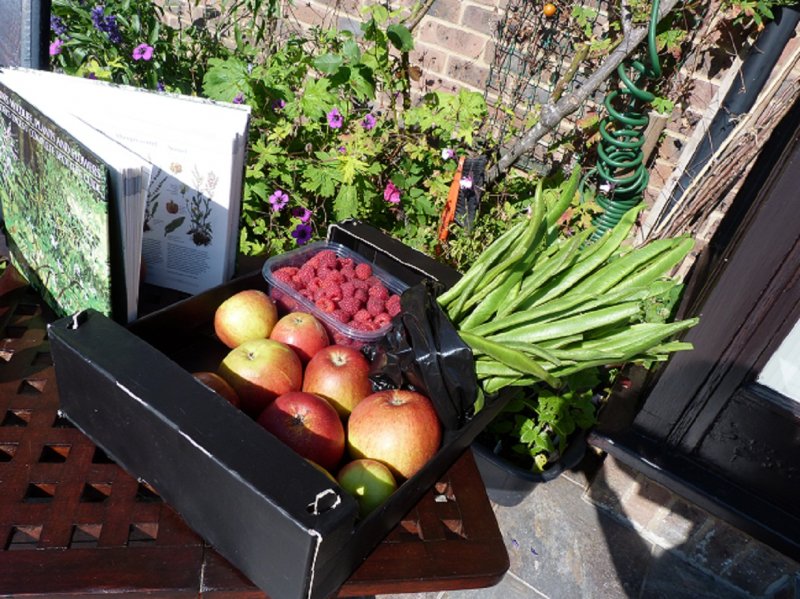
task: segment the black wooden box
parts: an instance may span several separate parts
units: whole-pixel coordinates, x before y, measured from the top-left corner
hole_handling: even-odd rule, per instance
[[[140,319],[125,328],[94,312],[84,313],[83,318],[63,318],[50,326],[49,333],[63,413],[128,472],[152,485],[193,528],[273,599],[330,596],[459,456],[502,407],[502,399],[491,403],[458,430],[446,431],[440,451],[422,470],[400,486],[393,496],[364,520],[357,520],[357,504],[326,477],[250,419],[190,376],[192,371],[214,369],[228,350],[213,337],[212,320],[215,307],[233,292],[247,288],[266,288],[261,272],[255,272]],[[330,228],[328,237],[355,250],[409,284],[431,277],[450,285],[459,275],[453,271],[362,223],[348,222]]]

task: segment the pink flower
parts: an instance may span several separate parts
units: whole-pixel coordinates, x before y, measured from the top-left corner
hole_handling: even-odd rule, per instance
[[[145,43],[141,43],[133,51],[132,56],[134,60],[141,60],[148,61],[152,59],[154,50],[153,47]]]
[[[330,128],[334,129],[338,129],[342,127],[343,123],[343,116],[335,106],[331,111],[327,113],[327,121]]]
[[[366,114],[363,119],[361,124],[364,129],[368,131],[374,128],[376,124],[376,118],[371,114]]]
[[[60,54],[62,47],[64,43],[62,39],[57,39],[49,45],[49,55],[54,56]]]
[[[395,186],[393,182],[389,181],[386,186],[384,192],[384,197],[385,201],[394,204],[400,204],[400,193],[399,189]]]

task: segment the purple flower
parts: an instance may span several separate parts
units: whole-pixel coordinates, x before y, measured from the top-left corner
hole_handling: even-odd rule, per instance
[[[297,206],[292,209],[291,214],[294,217],[299,219],[303,223],[307,223],[310,219],[312,215],[311,211],[303,207]]]
[[[374,128],[376,124],[376,118],[371,114],[366,114],[361,123],[363,128],[368,131]]]
[[[142,43],[135,47],[132,54],[133,59],[137,61],[140,60],[148,61],[152,59],[154,48],[145,43]]]
[[[232,101],[234,104],[243,104],[244,102],[244,95],[241,91],[234,96],[234,97]]]
[[[106,17],[104,14],[104,7],[101,5],[97,5],[91,12],[91,16],[94,26],[100,31],[107,33],[109,39],[112,43],[117,44],[121,42],[121,35],[119,31],[116,16],[110,15]]]
[[[338,152],[342,154],[344,154],[348,151],[347,150],[345,146],[341,146],[338,148]]]
[[[473,186],[473,181],[471,177],[469,176],[463,176],[460,181],[459,185],[461,189],[471,189]]]
[[[96,28],[101,31],[104,31],[105,22],[104,11],[104,7],[99,5],[91,10],[91,18],[95,27]]]
[[[331,111],[327,113],[327,121],[330,128],[334,129],[338,129],[342,127],[343,123],[343,117],[339,111],[335,106]]]
[[[386,186],[384,192],[384,199],[388,202],[394,204],[400,204],[400,193],[399,189],[395,186],[393,182],[389,181]]]
[[[455,157],[455,152],[453,149],[449,148],[444,148],[441,153],[442,159],[447,160],[454,159]]]
[[[312,230],[310,225],[301,223],[297,225],[295,229],[291,232],[291,236],[296,240],[297,245],[305,245],[310,239],[312,234]]]
[[[166,89],[164,84],[163,81],[159,81],[158,80],[156,89],[160,92],[164,92],[165,90]]]
[[[281,189],[277,189],[269,198],[269,203],[271,204],[273,212],[278,212],[283,209],[289,200],[288,194]]]
[[[285,100],[281,99],[275,99],[272,103],[272,107],[274,111],[278,112],[282,110],[284,108],[286,104]]]
[[[62,47],[64,43],[62,39],[57,39],[49,45],[49,56],[55,56],[61,53]]]
[[[93,80],[96,80],[97,78],[96,74],[93,72],[89,72],[84,75],[84,79],[85,78]]]
[[[60,17],[54,16],[50,16],[50,26],[52,31],[58,36],[64,35],[67,31],[67,28],[63,21]]]

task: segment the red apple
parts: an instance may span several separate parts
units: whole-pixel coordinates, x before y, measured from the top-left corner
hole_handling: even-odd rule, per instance
[[[314,462],[326,470],[335,469],[344,454],[345,444],[345,431],[337,412],[326,400],[314,394],[302,392],[291,392],[279,396],[262,411],[257,420],[263,427],[303,457]]]
[[[345,464],[339,472],[337,478],[339,485],[346,491],[355,497],[359,506],[359,515],[364,517],[384,502],[397,488],[397,484],[393,475],[386,465],[378,461],[370,459],[357,459]]]
[[[382,462],[390,468],[395,476],[409,478],[427,463],[439,449],[442,435],[441,428],[434,406],[428,398],[416,392],[405,390],[387,390],[374,393],[363,399],[353,410],[349,418],[347,427],[348,447],[352,458],[370,458]]]
[[[228,298],[216,309],[214,319],[214,330],[220,341],[230,348],[234,348],[246,341],[254,339],[263,339],[269,336],[278,319],[277,310],[275,304],[269,296],[261,290],[250,289],[239,292]]]
[[[214,372],[202,371],[192,373],[194,377],[230,402],[233,406],[238,408],[241,406],[241,402],[235,391],[227,381]]]
[[[307,364],[303,382],[303,391],[323,396],[333,405],[342,417],[349,415],[358,403],[373,391],[369,377],[370,364],[363,354],[357,349],[340,345],[331,345],[317,352]]]
[[[220,365],[218,372],[235,390],[241,401],[241,409],[248,414],[255,417],[271,402],[278,396],[291,391],[299,391],[302,384],[302,365],[296,353],[285,344],[269,339],[255,339],[243,343],[229,352]]]
[[[285,343],[294,349],[304,364],[308,362],[318,351],[330,344],[328,333],[319,320],[310,314],[302,312],[292,312],[279,319],[270,333],[269,338]]]

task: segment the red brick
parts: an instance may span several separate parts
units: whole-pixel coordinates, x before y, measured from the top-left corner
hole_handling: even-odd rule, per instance
[[[447,75],[454,79],[461,81],[481,91],[485,88],[489,73],[489,69],[484,66],[476,65],[474,62],[451,56],[448,61],[447,70]]]
[[[421,42],[417,42],[413,51],[410,52],[409,59],[411,65],[419,66],[423,71],[423,77],[427,77],[432,73],[443,74],[445,70],[448,55],[439,49]]]
[[[650,170],[650,183],[653,187],[662,188],[672,174],[675,168],[675,165],[661,161],[657,159],[654,164],[654,165]]]
[[[426,14],[426,17],[431,17],[438,18],[453,24],[459,23],[461,16],[462,2],[459,0],[436,0]]]
[[[420,27],[418,35],[421,40],[453,51],[464,57],[475,58],[481,55],[487,43],[487,39],[483,36],[460,29],[431,21],[423,21]]]
[[[684,141],[667,130],[658,148],[657,158],[675,165],[678,161],[685,145]]]
[[[467,6],[464,11],[461,21],[462,25],[470,29],[492,36],[496,35],[498,30],[498,25],[501,15],[495,10],[488,10],[475,6]]]
[[[300,2],[288,8],[288,14],[290,22],[294,21],[304,25],[322,25],[325,21],[327,9],[318,7],[309,2]]]

